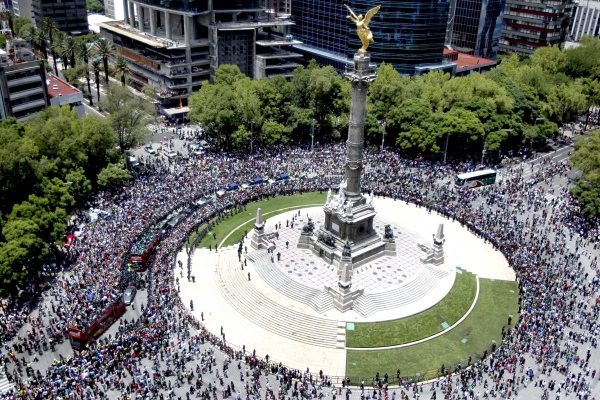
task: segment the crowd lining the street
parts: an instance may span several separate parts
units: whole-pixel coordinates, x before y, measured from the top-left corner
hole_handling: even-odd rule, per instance
[[[294,370],[244,348],[233,348],[218,335],[208,332],[178,298],[179,286],[175,258],[190,234],[212,218],[223,218],[238,207],[254,200],[337,188],[342,177],[345,148],[341,143],[310,148],[284,145],[258,149],[257,154],[215,153],[166,163],[148,156],[148,169],[116,194],[100,193],[94,206],[110,213],[89,224],[83,234],[66,256],[55,247],[39,278],[52,281],[49,290],[38,284],[29,286],[22,301],[3,305],[0,315],[3,371],[15,385],[15,392],[0,395],[0,399],[27,398],[37,399],[182,398],[309,398],[327,395],[366,399],[406,399],[422,396],[451,399],[516,398],[528,385],[538,387],[541,400],[571,396],[583,400],[591,397],[593,383],[600,379],[598,360],[590,359],[598,344],[600,304],[600,271],[597,258],[600,235],[598,222],[580,218],[578,204],[563,187],[552,202],[546,201],[544,186],[569,173],[568,165],[544,159],[532,165],[528,182],[521,178],[530,164],[512,166],[506,178],[496,185],[476,190],[457,190],[451,182],[455,174],[476,168],[468,162],[445,165],[404,159],[391,150],[368,152],[364,158],[363,192],[409,202],[458,221],[502,252],[516,272],[521,292],[520,312],[504,335],[505,341],[468,366],[447,366],[442,377],[429,384],[419,385],[399,379],[377,377],[365,384],[343,380],[334,388],[325,372]],[[278,177],[282,172],[297,178],[230,192],[200,207],[163,236],[144,280],[148,298],[138,320],[119,320],[119,333],[92,343],[87,350],[66,357],[62,352],[45,372],[36,368],[36,358],[62,344],[70,325],[85,326],[120,296],[128,251],[139,235],[162,224],[168,217],[233,182],[241,184],[262,177]]]

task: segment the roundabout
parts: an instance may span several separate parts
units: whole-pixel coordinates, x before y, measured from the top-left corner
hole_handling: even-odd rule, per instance
[[[425,245],[439,224],[444,224],[446,262],[439,268],[414,262],[419,256],[399,246],[399,262],[394,268],[389,260],[380,260],[361,266],[353,276],[353,284],[364,289],[366,295],[379,296],[381,306],[368,315],[352,310],[343,313],[326,305],[323,288],[338,279],[335,269],[308,251],[293,245],[308,217],[313,218],[318,224],[321,207],[304,207],[289,197],[289,207],[299,207],[292,210],[270,209],[267,201],[257,202],[256,206],[265,209],[266,226],[278,226],[274,253],[250,248],[248,239],[244,240],[244,250],[239,258],[236,245],[229,239],[242,236],[249,212],[239,216],[239,220],[221,242],[219,250],[198,247],[191,257],[192,273],[201,285],[182,280],[180,294],[183,304],[202,304],[192,312],[212,333],[222,332],[228,344],[250,353],[265,354],[289,367],[301,370],[326,370],[334,377],[353,376],[357,378],[375,375],[375,365],[390,365],[389,374],[396,371],[391,365],[407,364],[402,352],[422,351],[433,343],[443,343],[440,354],[435,357],[419,357],[421,362],[405,370],[407,375],[424,374],[437,369],[445,362],[448,366],[467,362],[469,357],[491,350],[493,340],[500,341],[499,335],[509,315],[517,311],[515,275],[505,258],[488,243],[475,236],[458,223],[419,207],[386,198],[375,198],[376,210],[386,218],[376,217],[376,229],[390,223],[396,234],[417,245]],[[481,315],[477,323],[488,329],[472,335],[465,331],[473,328],[466,325],[473,313],[480,313],[479,280],[485,280],[486,295],[482,297],[486,303],[490,301],[490,284],[514,287],[512,295],[506,290],[507,301],[491,300],[510,307],[494,311],[501,314],[502,323],[495,316],[488,324]],[[458,352],[444,337],[461,336]],[[180,262],[187,263],[187,254],[184,250],[177,255]],[[423,327],[415,331],[415,324]]]

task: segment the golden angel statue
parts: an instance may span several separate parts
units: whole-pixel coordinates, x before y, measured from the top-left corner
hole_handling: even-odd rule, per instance
[[[357,51],[360,53],[365,53],[369,45],[369,42],[374,42],[373,36],[371,31],[368,26],[373,16],[377,13],[381,6],[377,6],[368,11],[365,16],[361,15],[356,16],[356,15],[348,5],[344,4],[351,14],[346,17],[349,18],[356,24],[357,29],[357,33],[362,44],[362,47]]]

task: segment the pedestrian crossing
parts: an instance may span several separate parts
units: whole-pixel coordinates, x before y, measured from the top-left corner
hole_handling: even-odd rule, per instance
[[[14,385],[7,379],[6,375],[2,374],[0,374],[0,394],[10,393],[9,392],[13,390]]]

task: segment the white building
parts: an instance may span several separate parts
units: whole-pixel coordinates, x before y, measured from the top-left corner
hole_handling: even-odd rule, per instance
[[[600,14],[600,1],[594,0],[583,0],[578,3],[575,8],[569,29],[569,39],[576,42],[580,40],[582,36],[587,35],[598,37]]]

